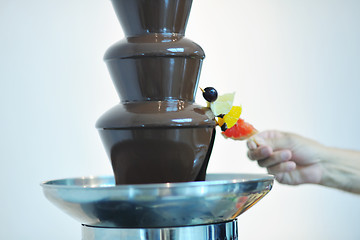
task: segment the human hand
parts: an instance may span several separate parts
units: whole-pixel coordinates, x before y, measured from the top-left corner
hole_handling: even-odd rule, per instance
[[[275,175],[276,180],[281,183],[292,185],[296,185],[306,183],[320,184],[322,178],[323,170],[321,163],[321,155],[324,150],[322,145],[314,141],[295,134],[277,131],[273,130],[274,131],[266,131],[256,134],[247,141],[247,145],[249,149],[248,156],[251,160],[255,160],[258,162],[259,166],[267,168],[269,173]]]

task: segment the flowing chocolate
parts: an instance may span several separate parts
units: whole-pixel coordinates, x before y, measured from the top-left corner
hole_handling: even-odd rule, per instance
[[[106,151],[111,161],[117,184],[180,182],[199,180],[204,180],[214,138],[215,124],[214,117],[209,109],[196,105],[194,101],[199,79],[202,62],[205,56],[204,52],[200,46],[184,37],[185,29],[193,0],[112,0],[113,6],[124,31],[126,38],[116,43],[107,50],[104,57],[112,79],[120,99],[120,103],[102,115],[96,124]]]

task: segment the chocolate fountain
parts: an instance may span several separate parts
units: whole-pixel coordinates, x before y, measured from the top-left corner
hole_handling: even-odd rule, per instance
[[[109,110],[100,117],[96,124],[102,141],[113,168],[114,177],[87,177],[55,180],[42,183],[44,194],[52,203],[82,223],[82,240],[133,240],[138,239],[155,240],[202,239],[207,240],[238,239],[236,218],[252,206],[270,191],[273,183],[273,176],[260,174],[206,174],[206,170],[214,142],[215,134],[215,119],[210,109],[194,103],[201,67],[205,54],[201,47],[184,36],[192,0],[112,0],[113,6],[124,31],[125,39],[111,46],[105,54],[105,61],[121,102]]]
[[[103,115],[96,124],[107,153],[111,161],[117,184],[157,183],[172,182],[185,182],[205,179],[205,173],[215,134],[215,124],[214,117],[209,109],[194,104],[195,93],[197,88],[200,69],[205,55],[200,46],[184,37],[185,29],[191,6],[192,0],[114,0],[112,3],[127,38],[111,46],[106,53],[104,58],[121,102]]]

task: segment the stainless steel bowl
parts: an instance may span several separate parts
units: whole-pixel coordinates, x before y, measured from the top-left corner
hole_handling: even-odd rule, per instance
[[[41,185],[48,200],[84,225],[100,227],[139,228],[168,227],[191,226],[224,222],[233,220],[255,204],[271,190],[274,179],[273,175],[261,174],[208,174],[206,181],[179,183],[126,185],[115,185],[114,177],[87,177],[55,180],[43,182]]]

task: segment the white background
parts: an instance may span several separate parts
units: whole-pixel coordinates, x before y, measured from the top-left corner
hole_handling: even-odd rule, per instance
[[[0,105],[1,109],[0,128],[0,205],[0,239],[36,239],[41,240],[80,239],[80,224],[63,213],[46,200],[39,185],[42,180],[95,175],[112,174],[111,167],[94,126],[98,117],[119,101],[102,58],[109,45],[124,37],[109,1],[97,0],[0,0]],[[244,107],[243,116],[260,130],[273,129],[292,131],[319,141],[326,145],[360,150],[360,107],[359,84],[360,74],[360,0],[223,0],[195,0],[188,24],[186,36],[202,46],[207,56],[204,63],[199,86],[215,86],[221,93],[237,91],[236,101]],[[241,240],[264,239],[286,240],[319,239],[360,239],[360,196],[318,186],[286,186],[276,183],[268,196],[239,218],[239,234]],[[218,135],[208,172],[241,172],[266,173],[255,164],[247,159],[245,143],[225,140]],[[202,103],[201,93],[197,95],[197,102]]]

